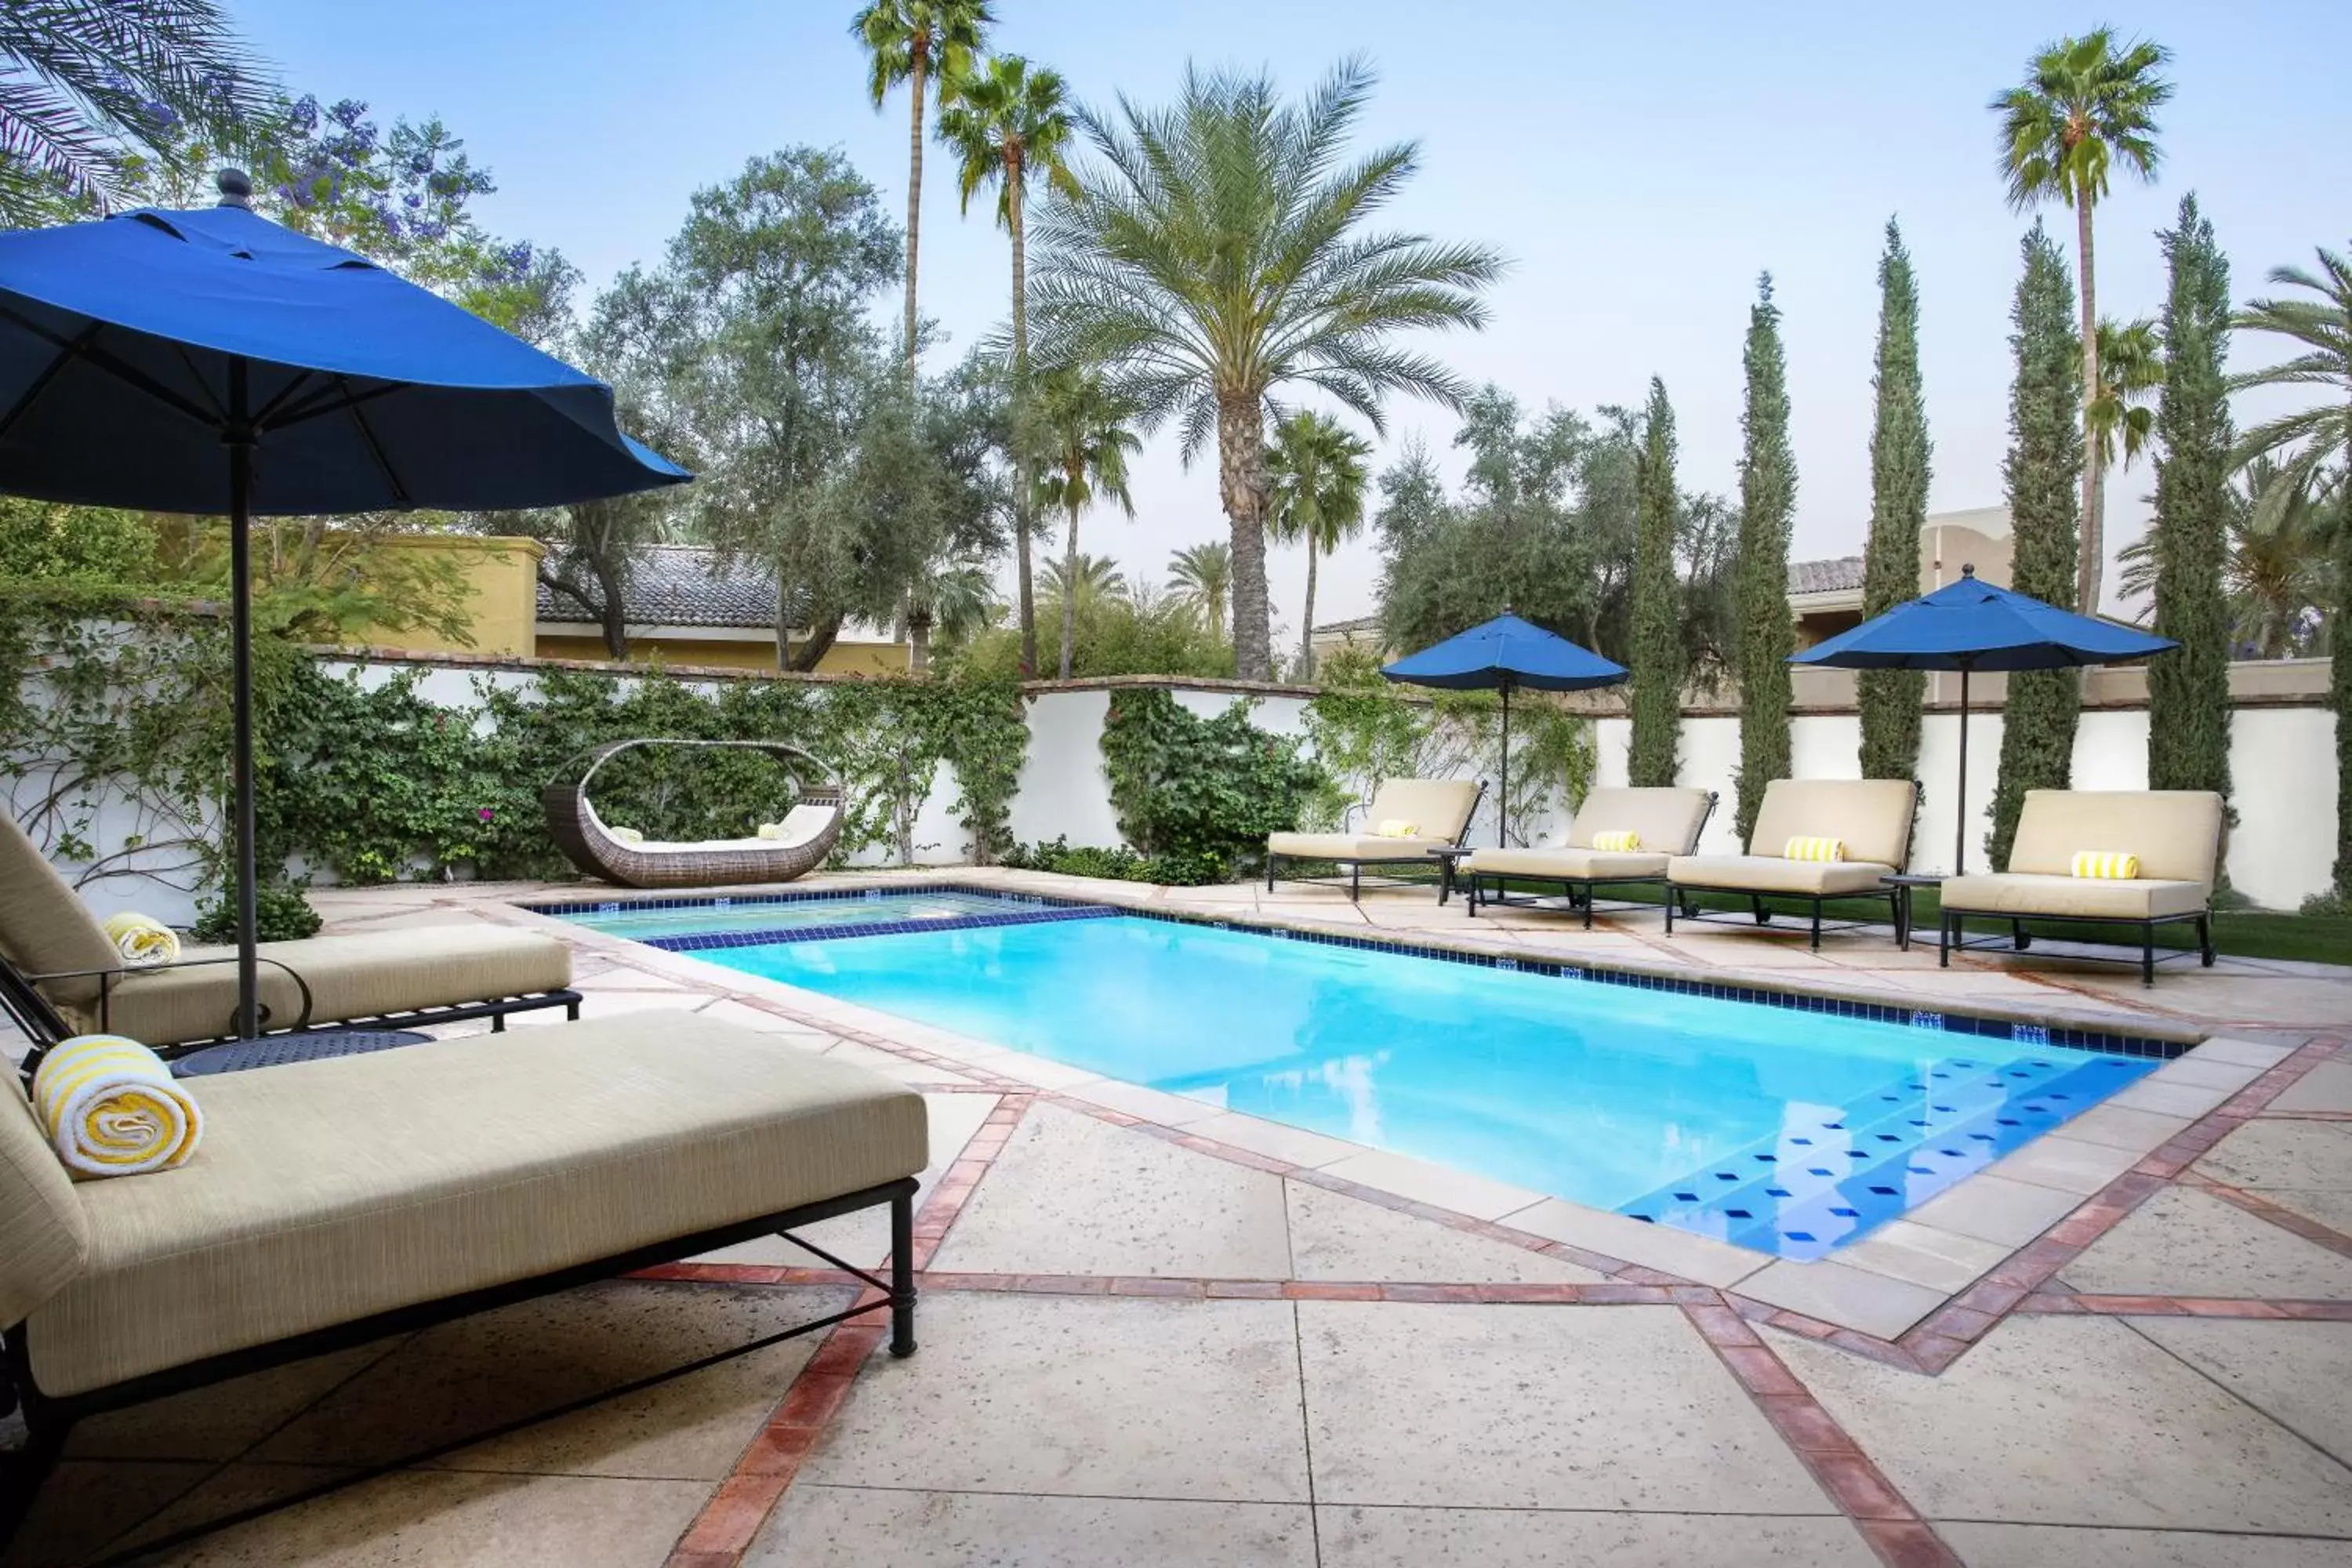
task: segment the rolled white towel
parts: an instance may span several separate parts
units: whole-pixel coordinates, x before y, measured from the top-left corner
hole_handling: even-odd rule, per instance
[[[643,832],[631,826],[608,826],[607,832],[616,841],[633,846],[644,844],[645,840]]]
[[[172,929],[151,917],[132,911],[124,911],[107,917],[101,927],[126,963],[132,967],[160,966],[177,962],[181,952],[180,939]]]
[[[71,1037],[50,1048],[42,1058],[34,1075],[31,1100],[60,1159],[77,1178],[134,1174],[170,1169],[184,1163],[195,1152],[203,1131],[198,1104],[156,1054],[139,1042],[116,1035],[88,1035]]]

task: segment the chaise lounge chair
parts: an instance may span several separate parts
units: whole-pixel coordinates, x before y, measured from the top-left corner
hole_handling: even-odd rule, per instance
[[[477,923],[260,943],[259,991],[267,1028],[278,1030],[363,1021],[388,1027],[490,1017],[498,1029],[509,1013],[562,1005],[576,1019],[581,998],[571,989],[571,952],[564,943],[547,935]],[[159,1049],[233,1035],[237,987],[235,948],[191,946],[170,966],[128,967],[100,925],[14,820],[0,812],[0,952],[55,1012],[65,1032],[121,1032]]]
[[[929,1154],[921,1096],[873,1071],[802,1052],[761,1034],[679,1011],[598,1020],[223,1075],[202,1081],[203,1141],[188,1163],[167,1173],[76,1183],[49,1144],[15,1071],[0,1076],[0,1336],[9,1384],[25,1409],[30,1439],[11,1498],[0,1498],[0,1544],[73,1424],[84,1416],[887,1204],[893,1233],[889,1274],[864,1303],[724,1353],[733,1355],[889,1306],[895,1354],[913,1352],[912,1197]],[[424,1462],[415,1454],[367,1475]]]
[[[1591,790],[1559,847],[1477,848],[1466,862],[1470,914],[1475,918],[1483,906],[1541,908],[1555,907],[1534,896],[1513,897],[1506,890],[1511,882],[1559,885],[1572,908],[1582,907],[1585,930],[1592,929],[1595,888],[1664,883],[1671,857],[1692,854],[1717,799],[1714,792],[1694,788],[1606,787]],[[1594,847],[1596,835],[1628,833],[1638,835],[1638,849],[1604,850]]]
[[[1666,930],[1671,935],[1676,919],[1729,923],[1738,917],[1701,913],[1688,894],[1706,892],[1746,896],[1757,926],[1769,923],[1769,901],[1796,902],[1811,911],[1811,946],[1819,949],[1825,902],[1884,897],[1898,931],[1901,927],[1900,890],[1884,883],[1906,867],[1917,788],[1910,780],[1774,780],[1768,784],[1749,840],[1749,853],[1737,856],[1677,856],[1669,862]],[[1837,859],[1789,858],[1783,851],[1801,837],[1835,839],[1843,850]],[[1850,930],[1869,923],[1856,920],[1825,929]]]
[[[2157,959],[2153,933],[2160,924],[2194,923],[2202,965],[2213,964],[2210,907],[2221,851],[2225,808],[2218,793],[2196,791],[2109,792],[2032,790],[2024,799],[2006,872],[1950,878],[1941,885],[1940,963],[1948,966],[1951,951],[2010,945],[2021,951],[2032,942],[2025,921],[2063,921],[2069,926],[2114,926],[2138,934],[2143,983],[2153,985]],[[2129,854],[2138,860],[2138,876],[2126,879],[2074,876],[2074,857],[2084,851]],[[2011,921],[2010,936],[1967,941],[1961,925],[1968,917],[1992,917]],[[2068,931],[2067,941],[2086,940],[2079,931]]]
[[[1347,867],[1350,900],[1360,898],[1363,865],[1432,865],[1431,851],[1461,847],[1486,787],[1482,782],[1391,779],[1380,784],[1369,806],[1350,806],[1343,818],[1343,830],[1336,833],[1278,832],[1269,836],[1266,847],[1266,887],[1275,887],[1277,863],[1286,859],[1337,862]],[[1404,825],[1415,830],[1410,834],[1390,836],[1379,831],[1383,824]],[[1361,810],[1364,825],[1359,831],[1345,831],[1345,822]]]

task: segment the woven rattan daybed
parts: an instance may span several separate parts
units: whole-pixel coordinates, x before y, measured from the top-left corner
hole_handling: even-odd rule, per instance
[[[640,738],[606,743],[581,754],[562,778],[543,789],[543,805],[555,843],[584,875],[638,889],[777,882],[794,879],[819,867],[832,848],[842,828],[841,788],[807,752],[781,742]],[[784,768],[798,787],[798,800],[782,821],[777,837],[691,842],[625,841],[599,817],[589,799],[588,785],[604,764],[624,751],[650,746],[750,750],[766,753]]]

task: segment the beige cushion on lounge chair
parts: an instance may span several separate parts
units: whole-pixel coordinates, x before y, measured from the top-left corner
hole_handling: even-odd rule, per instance
[[[64,1194],[86,1217],[86,1268],[31,1312],[27,1335],[37,1382],[49,1394],[68,1394],[254,1344],[611,1257],[915,1174],[927,1162],[926,1110],[920,1095],[873,1071],[801,1052],[773,1037],[680,1012],[641,1014],[205,1078],[199,1091],[208,1126],[197,1156],[172,1173],[76,1184]],[[39,1294],[53,1268],[17,1285],[21,1264],[0,1252],[0,1302]],[[0,1187],[0,1214],[19,1206],[19,1192]],[[19,1097],[0,1116],[30,1117]],[[40,1199],[52,1211],[60,1200],[51,1184]]]
[[[24,973],[43,973],[122,969],[120,953],[81,900],[6,811],[0,811],[0,955]],[[97,997],[100,984],[97,977],[45,983],[41,988],[52,1002],[64,1003]]]
[[[1751,854],[1738,856],[1678,856],[1669,864],[1668,879],[1680,886],[1818,896],[1879,890],[1882,877],[1900,871],[1907,862],[1916,786],[1909,780],[1774,780],[1768,784],[1750,838]],[[1790,861],[1779,854],[1790,837],[1828,837],[1843,841],[1845,858],[1833,862]]]
[[[1560,846],[1552,847],[1478,849],[1464,868],[1471,872],[1573,879],[1664,877],[1670,857],[1693,851],[1713,802],[1709,792],[1697,788],[1612,786],[1591,790]],[[1595,835],[1628,831],[1638,834],[1642,847],[1637,852],[1601,851],[1592,848]]]
[[[1941,887],[1942,907],[1948,910],[2005,915],[2147,920],[2198,913],[2210,902],[2219,859],[2223,816],[2222,797],[2210,791],[2112,792],[2032,790],[2024,798],[2006,873],[1949,878]],[[2071,874],[2074,855],[2084,849],[2128,852],[2140,858],[2140,878],[2129,880],[2079,879]]]
[[[571,983],[571,952],[561,940],[541,933],[476,922],[260,943],[259,994],[275,1026],[290,1026],[300,1013],[300,994],[278,963],[300,973],[311,990],[313,1025],[562,989]],[[153,1047],[217,1037],[228,1029],[236,1001],[236,968],[233,963],[126,973],[112,984],[105,1026]],[[79,1028],[99,1028],[98,1005],[94,1000],[61,1009]],[[192,947],[183,959],[234,957],[232,947]]]
[[[1881,890],[1882,879],[1895,871],[1893,866],[1877,862],[1837,861],[1833,862],[1795,861],[1774,856],[1718,856],[1699,858],[1676,857],[1669,862],[1667,879],[1681,886],[1782,893],[1811,897]]]
[[[89,1249],[88,1225],[67,1170],[45,1135],[13,1067],[0,1059],[0,1329],[14,1325],[82,1271]]]
[[[1333,860],[1418,860],[1431,849],[1459,844],[1478,798],[1479,786],[1474,782],[1392,779],[1381,784],[1363,815],[1364,831],[1332,833],[1277,832],[1268,837],[1267,852],[1270,856]],[[1387,837],[1370,831],[1389,821],[1413,823],[1420,831],[1411,837]]]

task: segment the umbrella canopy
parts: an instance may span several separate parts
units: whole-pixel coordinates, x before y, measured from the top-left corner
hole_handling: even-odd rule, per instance
[[[1507,607],[1503,615],[1382,668],[1381,674],[1391,681],[1449,689],[1495,689],[1501,693],[1502,713],[1500,785],[1497,805],[1498,845],[1507,844],[1507,818],[1510,692],[1519,687],[1550,690],[1583,689],[1622,683],[1629,673],[1623,667],[1511,614]]]
[[[223,172],[220,206],[194,211],[144,210],[60,227],[0,233],[0,492],[62,502],[230,517],[235,655],[233,773],[242,1034],[256,1031],[248,518],[413,509],[508,510],[563,504],[683,482],[689,475],[618,432],[608,387],[361,257],[288,231],[249,211],[250,183],[241,172]]]
[[[2174,648],[2177,642],[2064,609],[1976,578],[1972,565],[1964,565],[1962,578],[1916,600],[1909,601],[1791,658],[1790,663],[1862,669],[1958,670],[1961,678],[1954,876],[1965,870],[1967,752],[1969,676],[1976,671],[2018,671],[2135,661]]]

